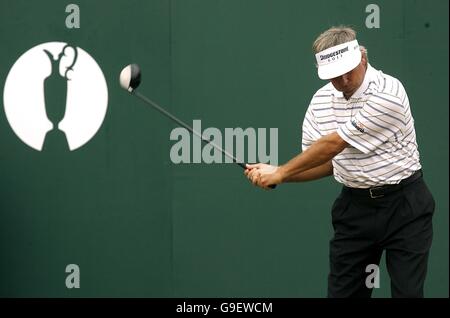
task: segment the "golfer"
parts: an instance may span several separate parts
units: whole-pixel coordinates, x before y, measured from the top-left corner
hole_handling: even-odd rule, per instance
[[[359,44],[354,30],[347,27],[334,27],[327,30],[316,39],[313,46],[317,63],[319,78],[330,82],[314,93],[303,122],[302,152],[284,165],[276,166],[261,164],[248,165],[245,174],[252,183],[263,188],[286,182],[303,182],[333,175],[337,182],[343,184],[342,190],[332,207],[332,221],[334,232],[329,251],[330,270],[328,278],[328,297],[371,297],[372,286],[366,283],[368,265],[379,264],[382,252],[386,250],[386,266],[390,276],[392,297],[423,297],[423,290],[427,269],[428,256],[433,234],[432,224],[435,202],[423,178],[413,118],[407,94],[402,84],[399,80],[376,69],[369,64],[367,50]]]

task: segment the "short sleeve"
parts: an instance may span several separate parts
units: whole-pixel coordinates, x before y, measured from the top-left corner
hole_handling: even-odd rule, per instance
[[[339,126],[337,131],[341,138],[354,147],[366,154],[372,152],[382,144],[392,139],[397,138],[397,134],[401,133],[405,126],[405,107],[397,96],[377,92],[371,95],[356,115],[351,118],[345,123]]]
[[[308,109],[306,114],[304,118],[302,129],[302,151],[304,151],[308,148],[317,140],[321,138],[321,134],[318,126],[315,119],[311,106]]]

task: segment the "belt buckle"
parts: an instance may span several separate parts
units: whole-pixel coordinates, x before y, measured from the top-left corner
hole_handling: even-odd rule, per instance
[[[371,191],[374,190],[375,190],[383,188],[384,187],[380,186],[378,187],[370,188],[369,190],[370,196],[372,199],[381,198],[379,197],[384,197],[384,194],[378,195],[375,194]]]

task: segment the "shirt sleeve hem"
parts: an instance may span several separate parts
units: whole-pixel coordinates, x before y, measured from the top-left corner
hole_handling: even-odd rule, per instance
[[[341,128],[336,130],[338,131],[337,132],[340,137],[352,146],[359,150],[365,154],[371,153],[370,152],[370,150],[364,147],[363,147],[356,142],[350,138],[343,132]]]

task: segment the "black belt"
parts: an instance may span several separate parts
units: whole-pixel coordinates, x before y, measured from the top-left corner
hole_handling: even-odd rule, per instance
[[[362,188],[357,188],[343,187],[347,190],[354,194],[364,196],[374,199],[376,198],[380,198],[388,194],[399,190],[403,188],[417,180],[423,176],[422,170],[418,170],[409,177],[405,179],[403,179],[400,183],[391,185],[387,185],[370,188],[360,189]]]

